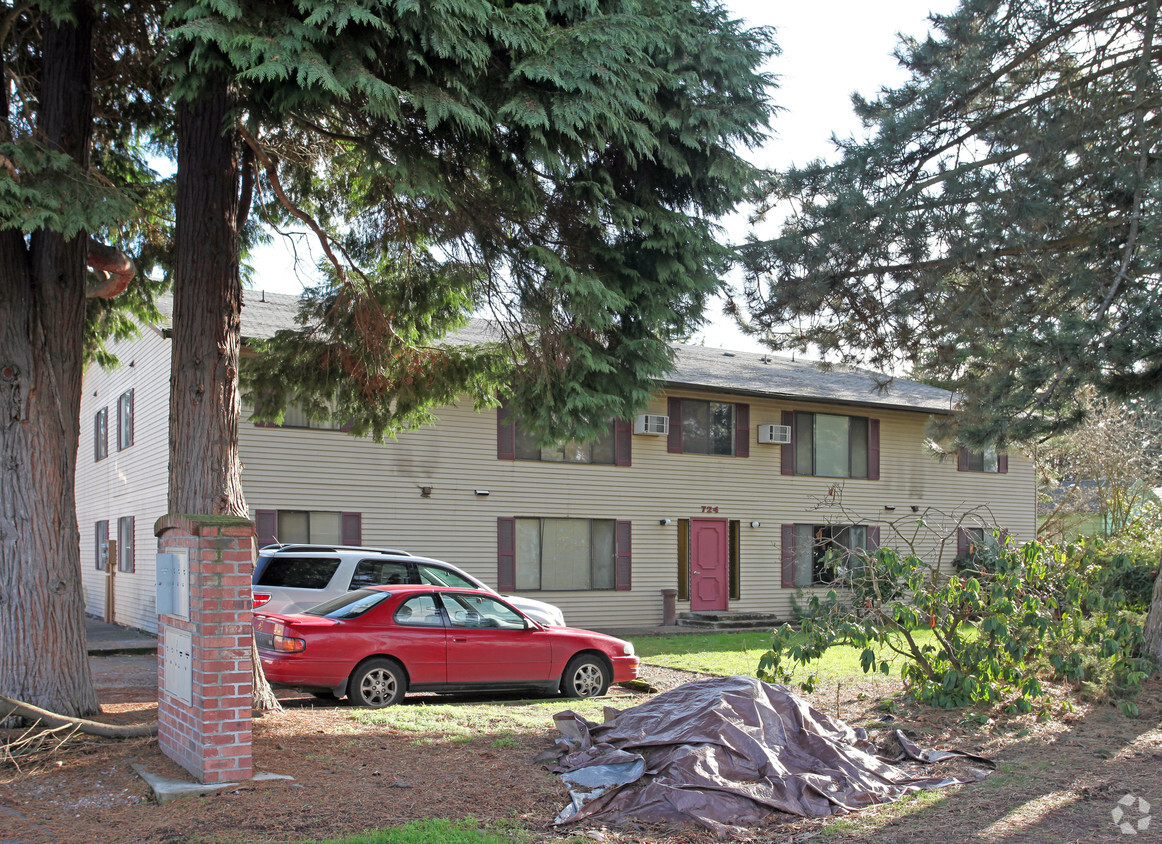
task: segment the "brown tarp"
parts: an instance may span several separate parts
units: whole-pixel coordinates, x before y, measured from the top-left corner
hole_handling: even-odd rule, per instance
[[[540,757],[569,784],[574,801],[556,818],[558,824],[588,819],[615,825],[629,817],[645,822],[694,821],[722,835],[771,820],[774,811],[803,816],[825,816],[896,800],[908,792],[972,780],[920,776],[893,763],[906,757],[923,763],[951,757],[968,757],[991,767],[990,761],[955,751],[923,751],[899,734],[903,753],[889,761],[880,756],[865,732],[819,712],[785,688],[742,676],[693,681],[622,713],[607,709],[605,725],[596,725],[568,710],[554,717],[561,734],[556,751]],[[973,771],[972,781],[983,777],[985,772]]]

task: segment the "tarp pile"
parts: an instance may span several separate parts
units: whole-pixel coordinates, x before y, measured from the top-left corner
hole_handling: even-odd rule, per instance
[[[891,760],[880,756],[862,728],[855,729],[816,710],[782,686],[767,685],[747,676],[693,681],[626,711],[607,710],[605,725],[594,725],[569,710],[554,717],[562,736],[555,751],[540,757],[568,783],[573,800],[555,820],[559,824],[588,819],[615,825],[630,817],[644,822],[695,821],[722,835],[769,821],[775,811],[802,816],[825,816],[896,800],[908,792],[981,779],[987,772],[971,770],[968,779],[922,777],[895,764],[906,758],[925,763],[963,756],[992,767],[990,761],[957,751],[923,751],[897,732],[903,752]]]

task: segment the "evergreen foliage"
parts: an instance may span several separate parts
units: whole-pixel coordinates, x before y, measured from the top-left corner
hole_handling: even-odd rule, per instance
[[[206,66],[228,67],[243,95],[238,116],[258,155],[266,199],[257,208],[276,224],[297,216],[324,233],[331,259],[326,283],[308,293],[300,329],[277,335],[247,367],[258,416],[274,419],[292,398],[353,423],[355,430],[382,436],[426,420],[429,409],[459,394],[488,405],[510,391],[514,409],[546,439],[583,439],[602,431],[611,416],[628,416],[641,407],[672,359],[667,342],[692,332],[731,257],[717,239],[716,220],[748,195],[757,174],[734,150],[759,141],[770,113],[769,80],[759,69],[775,49],[769,32],[747,29],[705,0],[562,0],[525,4],[447,0],[436,2],[266,2],[185,0],[169,13],[179,51],[174,80],[179,96],[198,91]],[[492,343],[451,347],[437,343],[474,313],[489,313],[498,325]]]
[[[867,139],[842,141],[837,163],[817,162],[781,173],[768,186],[767,209],[789,214],[779,236],[747,245],[746,324],[776,348],[815,347],[888,370],[902,361],[962,392],[966,412],[957,417],[961,441],[973,445],[1027,439],[1078,421],[1080,388],[1088,384],[1115,396],[1155,393],[1162,387],[1162,131],[1162,89],[1157,0],[965,0],[952,15],[932,17],[936,35],[924,41],[904,40],[896,53],[911,79],[869,101],[855,97],[854,106],[867,131]]]

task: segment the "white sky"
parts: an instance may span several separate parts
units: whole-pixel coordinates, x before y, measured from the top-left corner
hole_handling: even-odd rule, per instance
[[[773,99],[783,109],[772,122],[774,138],[748,156],[763,167],[778,168],[832,155],[831,134],[847,137],[860,131],[850,107],[850,95],[854,90],[871,97],[880,87],[898,84],[905,77],[892,55],[899,32],[919,37],[928,31],[928,11],[949,12],[956,6],[952,0],[819,0],[809,3],[776,3],[769,0],[726,0],[727,8],[753,26],[773,26],[783,54],[772,61],[769,70],[779,76],[779,87]],[[293,254],[283,237],[256,252],[253,259],[255,288],[299,294],[304,286],[299,277],[313,267],[317,254],[307,237],[298,241],[300,264],[296,275]],[[762,350],[758,342],[741,334],[715,303],[709,308],[710,324],[693,339],[708,346],[739,350]],[[745,220],[738,218],[727,222],[728,237],[740,241],[746,233]]]

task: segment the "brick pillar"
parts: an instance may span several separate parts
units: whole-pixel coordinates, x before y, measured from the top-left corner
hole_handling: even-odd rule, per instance
[[[236,517],[169,514],[157,520],[154,530],[159,539],[159,554],[176,554],[182,576],[171,594],[177,595],[172,612],[159,613],[159,664],[158,733],[160,749],[200,781],[207,784],[249,779],[252,775],[252,743],[251,589],[253,522]],[[188,582],[183,563],[188,554]],[[159,595],[159,611],[167,602]]]

